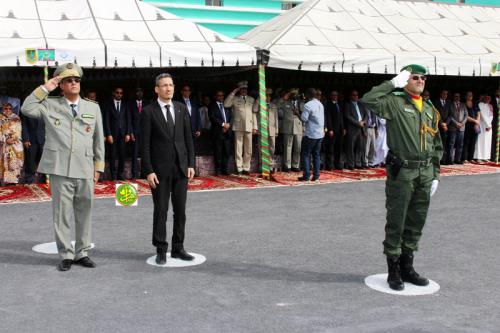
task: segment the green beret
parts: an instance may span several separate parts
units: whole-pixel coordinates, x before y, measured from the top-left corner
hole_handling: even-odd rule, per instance
[[[76,64],[70,63],[69,63],[58,66],[54,73],[54,77],[59,76],[63,78],[72,77],[82,77],[83,73],[83,72],[80,66]]]
[[[426,68],[420,65],[414,64],[409,64],[411,65],[407,65],[402,68],[401,71],[406,70],[413,74],[418,74],[427,75],[427,71]]]

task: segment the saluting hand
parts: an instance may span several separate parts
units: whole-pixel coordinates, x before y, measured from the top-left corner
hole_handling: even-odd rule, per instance
[[[62,79],[62,77],[61,76],[57,76],[49,80],[43,85],[45,89],[49,92],[50,92],[56,89]]]
[[[409,71],[405,70],[403,70],[395,77],[391,80],[395,88],[402,88],[406,86],[410,77],[411,73]]]

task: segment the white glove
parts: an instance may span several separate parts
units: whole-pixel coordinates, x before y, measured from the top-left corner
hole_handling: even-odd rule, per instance
[[[437,190],[439,182],[438,180],[433,180],[432,182],[430,196],[432,197],[435,193]]]
[[[403,70],[395,77],[391,80],[395,88],[402,88],[406,86],[410,77],[411,73],[409,71],[405,70]]]

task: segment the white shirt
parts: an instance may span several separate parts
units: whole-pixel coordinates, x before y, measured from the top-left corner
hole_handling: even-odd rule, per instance
[[[173,120],[174,126],[175,124],[175,118],[174,107],[171,101],[169,104],[162,101],[158,98],[158,100],[157,100],[161,108],[161,110],[165,119],[167,122],[168,124],[168,120],[166,112],[166,105],[169,105],[169,109]]]
[[[190,101],[190,99],[189,98],[185,98],[184,100],[187,107],[190,115],[191,115],[192,111],[191,113],[192,107]]]
[[[71,101],[66,98],[65,99],[70,109],[71,112],[71,106],[72,104],[76,105],[75,107],[75,111],[77,112],[78,115],[79,107],[80,98],[79,98],[74,102]]]
[[[116,110],[119,112],[121,111],[121,107],[122,101],[120,100],[114,100]]]

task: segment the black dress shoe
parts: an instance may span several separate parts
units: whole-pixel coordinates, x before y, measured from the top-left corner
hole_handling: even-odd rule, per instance
[[[291,168],[291,171],[294,172],[300,172],[300,169],[298,168]]]
[[[84,257],[74,262],[74,264],[80,265],[84,267],[91,268],[95,268],[96,266],[95,262],[94,262],[88,257]]]
[[[226,175],[226,176],[231,174],[227,171],[222,171],[222,175]]]
[[[73,260],[71,259],[64,259],[58,264],[57,269],[60,271],[66,271],[70,270],[71,267],[73,263]]]
[[[155,260],[156,264],[161,265],[165,265],[167,261],[166,253],[166,249],[165,251],[157,251],[157,255]]]
[[[179,249],[181,250],[175,250],[177,251],[172,250],[171,255],[172,258],[176,258],[187,261],[192,261],[194,258],[195,257],[187,253],[184,249]]]
[[[284,167],[283,169],[282,167],[282,172],[290,172],[290,168]]]
[[[307,181],[311,180],[305,177],[302,176],[297,179],[299,181]]]
[[[242,173],[244,175],[250,175],[250,172],[245,170],[243,170]]]

